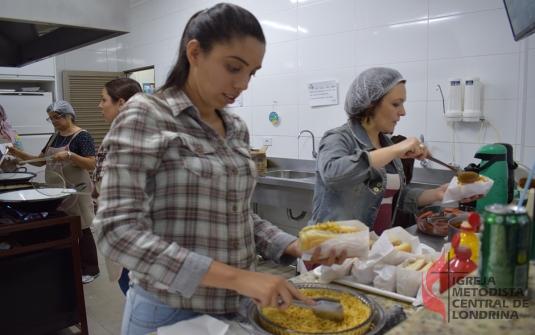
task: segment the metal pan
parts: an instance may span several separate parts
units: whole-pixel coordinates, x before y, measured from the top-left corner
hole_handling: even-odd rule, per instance
[[[34,189],[30,189],[7,192],[0,194],[0,205],[4,207],[29,212],[48,212],[56,210],[68,197],[86,188],[86,183],[76,185],[74,188],[63,189],[59,188],[43,188],[38,190]]]
[[[34,183],[30,182],[19,182],[21,183],[5,184],[0,184],[0,193],[3,192],[18,190],[35,188]]]
[[[33,178],[37,175],[36,174],[27,172],[9,172],[5,173],[0,173],[0,185],[15,184],[17,183],[28,182]]]

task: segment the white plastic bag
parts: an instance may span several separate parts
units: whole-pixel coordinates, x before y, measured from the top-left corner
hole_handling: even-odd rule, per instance
[[[383,263],[393,265],[397,265],[401,263],[411,256],[422,254],[422,249],[420,245],[420,242],[417,236],[413,236],[401,227],[395,227],[384,231],[379,240],[374,243],[371,253],[380,248],[384,255]],[[402,243],[410,243],[412,251],[410,253],[402,251],[397,251],[390,241],[393,240],[401,240]]]
[[[351,271],[351,275],[357,283],[364,284],[369,284],[373,283],[375,276],[374,267],[379,264],[395,265],[394,267],[415,254],[421,254],[422,251],[418,237],[412,235],[399,226],[391,229],[384,231],[372,246],[367,258],[360,258],[354,262]],[[395,250],[389,239],[398,239],[405,243],[411,243],[412,253]],[[370,239],[376,239],[377,237],[374,232],[370,232]]]
[[[347,250],[347,258],[362,257],[367,257],[369,250],[369,227],[357,220],[351,220],[347,221],[339,221],[338,223],[343,226],[349,226],[358,228],[360,230],[356,233],[340,234],[335,237],[325,241],[314,247],[308,250],[304,251],[301,258],[306,261],[311,260],[313,253],[319,246],[321,250],[320,258],[327,258],[331,250],[335,250],[337,257],[341,254],[343,250]]]
[[[421,285],[423,272],[414,270],[406,269],[405,267],[418,258],[422,258],[426,260],[426,264],[430,262],[436,262],[441,254],[436,252],[432,254],[424,254],[411,257],[406,260],[402,263],[396,267],[396,277],[397,275],[396,289],[397,293],[407,296],[416,297],[418,291]]]
[[[360,284],[371,284],[373,281],[373,268],[377,261],[378,260],[362,259],[355,258],[353,265],[351,269],[351,275],[354,281]]]
[[[318,277],[318,282],[323,283],[329,283],[335,280],[340,279],[349,275],[351,271],[351,268],[355,259],[351,258],[347,258],[341,265],[335,264],[331,266],[327,266],[321,265],[321,274],[319,278]]]
[[[376,264],[373,269],[374,276],[373,283],[374,287],[384,290],[392,292],[396,292],[396,283],[397,279],[396,272],[396,266],[385,264]]]

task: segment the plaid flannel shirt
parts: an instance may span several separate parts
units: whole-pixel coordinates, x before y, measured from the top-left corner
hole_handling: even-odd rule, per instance
[[[244,121],[226,109],[219,111],[226,129],[226,137],[222,136],[201,120],[199,112],[183,92],[174,88],[155,95],[138,94],[131,98],[114,121],[110,130],[103,142],[103,147],[108,151],[97,214],[93,224],[97,232],[97,244],[106,257],[130,270],[132,280],[167,304],[177,308],[204,313],[231,313],[239,310],[239,295],[234,291],[203,286],[199,284],[213,260],[241,269],[250,269],[257,253],[286,266],[295,259],[282,254],[284,250],[296,237],[289,235],[251,212],[250,201],[256,183],[257,173],[254,162],[250,158],[249,134]]]

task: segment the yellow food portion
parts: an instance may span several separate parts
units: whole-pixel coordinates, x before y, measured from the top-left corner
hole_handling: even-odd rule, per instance
[[[398,251],[402,251],[410,253],[412,252],[412,246],[408,243],[406,242],[394,247],[394,249]]]
[[[328,231],[332,233],[337,234],[354,233],[359,231],[357,228],[349,226],[341,226],[339,223],[335,222],[325,222],[327,223],[316,224],[318,225],[308,226],[303,228],[298,235],[299,236],[304,233],[310,231],[316,230],[323,231]]]
[[[413,270],[418,271],[423,268],[426,264],[426,260],[424,259],[416,259],[416,260],[406,266],[405,269],[409,270]]]
[[[395,247],[401,245],[403,242],[399,239],[389,238],[389,240],[392,244]]]
[[[310,310],[303,308],[291,306],[283,312],[275,308],[267,307],[262,309],[262,314],[272,322],[282,327],[302,332],[315,333],[323,333],[348,330],[364,323],[369,317],[371,312],[368,306],[363,303],[360,299],[344,292],[339,293],[334,291],[323,289],[301,289],[300,291],[310,298],[321,297],[329,297],[338,298],[344,309],[344,320],[341,322],[336,322],[316,317]],[[276,327],[271,326],[260,318],[262,326],[267,330],[276,334]]]
[[[319,224],[312,226],[308,226],[304,228],[300,231],[298,235],[299,239],[299,250],[305,251],[310,249],[318,245],[327,240],[335,237],[340,234],[354,233],[359,231],[357,228],[349,226],[343,226],[335,222],[327,222],[325,223]]]
[[[481,182],[485,182],[489,181],[485,177],[480,175],[478,178],[478,179],[473,182],[467,183],[463,183],[458,180],[457,181],[457,182],[459,186],[463,186],[469,184]]]
[[[396,239],[388,237],[389,240],[397,251],[404,251],[410,253],[412,252],[412,246],[407,242],[403,243],[400,239]]]
[[[428,264],[427,262],[427,266],[426,264],[422,269],[418,270],[421,272],[426,272],[430,270],[430,269],[434,264],[434,262],[429,262]]]
[[[405,269],[410,270],[412,270],[422,272],[426,272],[435,264],[432,261],[428,262],[424,259],[416,259],[405,266]]]

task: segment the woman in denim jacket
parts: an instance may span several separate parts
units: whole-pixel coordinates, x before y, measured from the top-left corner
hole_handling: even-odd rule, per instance
[[[312,223],[358,219],[380,235],[385,230],[391,228],[395,211],[399,209],[405,212],[416,213],[418,208],[443,199],[448,183],[432,190],[406,188],[401,158],[412,158],[421,160],[430,154],[424,144],[414,136],[394,145],[385,134],[393,132],[397,123],[406,113],[403,105],[406,99],[405,79],[394,69],[376,67],[362,72],[351,85],[347,94],[344,108],[349,118],[346,124],[326,132],[320,143],[317,161],[315,193],[313,203],[314,208]],[[399,192],[397,203],[392,203],[393,196]],[[477,200],[480,196],[476,196],[463,202]]]

